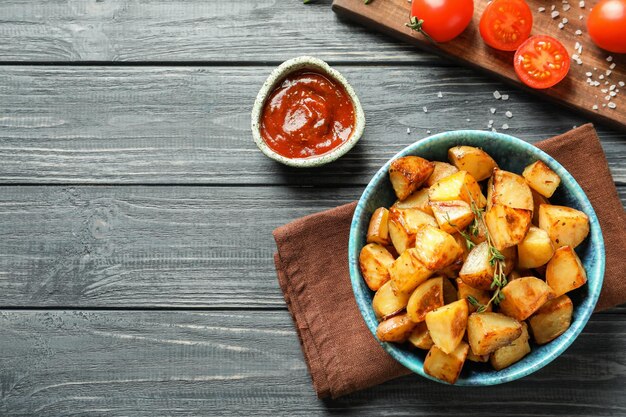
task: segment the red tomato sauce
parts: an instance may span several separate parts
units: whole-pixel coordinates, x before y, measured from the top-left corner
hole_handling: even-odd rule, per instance
[[[270,148],[279,154],[288,158],[305,158],[324,154],[338,147],[349,139],[354,129],[355,123],[354,107],[350,98],[341,84],[319,73],[308,70],[292,73],[280,82],[267,99],[262,112],[260,129],[262,137]]]

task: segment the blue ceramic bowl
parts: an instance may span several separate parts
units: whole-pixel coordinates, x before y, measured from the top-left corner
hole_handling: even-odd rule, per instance
[[[540,159],[560,176],[562,182],[550,200],[554,204],[569,206],[582,211],[588,215],[590,222],[590,235],[576,250],[587,272],[588,280],[586,285],[568,294],[574,303],[574,309],[571,327],[554,341],[542,346],[533,345],[531,353],[522,360],[503,370],[496,371],[488,364],[467,362],[456,384],[462,386],[479,386],[501,384],[526,376],[545,366],[565,351],[581,332],[593,311],[599,296],[603,280],[605,265],[605,254],[603,238],[598,220],[590,202],[576,180],[552,157],[530,144],[512,136],[491,132],[467,130],[446,132],[426,138],[409,146],[397,154],[378,171],[368,185],[358,203],[351,225],[349,245],[349,265],[352,285],[358,306],[367,325],[374,337],[378,323],[371,305],[373,296],[362,277],[358,262],[360,250],[366,243],[366,234],[370,217],[375,209],[382,206],[390,207],[396,199],[394,192],[388,177],[388,170],[391,160],[408,155],[416,155],[430,160],[447,161],[447,149],[457,145],[468,145],[480,147],[493,157],[501,168],[520,174],[526,165]],[[381,342],[384,349],[408,369],[429,379],[442,382],[424,373],[423,364],[426,352],[403,345]]]

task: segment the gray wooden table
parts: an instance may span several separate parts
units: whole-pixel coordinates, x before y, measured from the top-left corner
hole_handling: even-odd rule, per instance
[[[3,0],[0,9],[0,416],[112,415],[374,415],[482,416],[563,415],[626,415],[626,307],[620,307],[593,316],[583,333],[567,352],[543,370],[523,380],[492,388],[462,389],[438,385],[411,375],[331,402],[316,399],[291,319],[274,276],[272,229],[293,219],[357,199],[375,170],[401,148],[429,134],[454,129],[485,129],[491,118],[498,129],[507,122],[509,133],[534,142],[587,122],[582,117],[486,77],[335,18],[326,0],[305,6],[299,1],[205,0],[51,0],[43,2]],[[256,150],[249,131],[249,114],[255,95],[271,69],[286,58],[308,53],[326,60],[343,72],[359,93],[369,123],[360,145],[338,162],[319,170],[292,170],[273,163]],[[597,126],[622,200],[626,203],[626,133]],[[495,101],[493,90],[510,95],[509,101]]]

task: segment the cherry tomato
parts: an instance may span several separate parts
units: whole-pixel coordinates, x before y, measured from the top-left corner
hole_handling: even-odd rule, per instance
[[[514,51],[527,39],[530,34],[532,28],[533,20],[531,11],[528,5],[522,0],[495,0],[487,6],[482,15],[480,22],[479,28],[481,36],[486,44],[496,49],[506,51]]]
[[[599,47],[611,52],[618,53],[626,53],[626,0],[603,0],[594,6],[589,15],[587,22],[587,26],[588,32],[594,43]]]
[[[570,59],[566,50],[560,42],[553,38],[545,35],[529,37],[517,50],[514,57],[514,68],[519,79],[525,84],[536,89],[543,89],[551,87],[559,82],[567,75],[570,65]]]
[[[474,5],[472,0],[413,0],[411,10],[411,23],[406,25],[413,29],[421,32],[431,39],[437,42],[446,42],[453,39],[462,33],[469,24],[472,19]]]

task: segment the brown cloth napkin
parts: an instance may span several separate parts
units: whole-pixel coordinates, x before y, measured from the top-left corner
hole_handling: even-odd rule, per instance
[[[358,309],[351,287],[347,260],[349,230],[356,203],[351,203],[299,219],[277,229],[273,232],[278,251],[274,256],[279,282],[289,309],[294,319],[315,389],[319,397],[337,397],[411,373],[387,354],[370,333]],[[535,144],[559,161],[576,179],[589,197],[601,224],[606,248],[606,268],[604,285],[596,311],[604,309],[626,302],[626,279],[622,278],[626,265],[626,216],[612,179],[605,156],[593,126],[588,124],[563,134]]]

